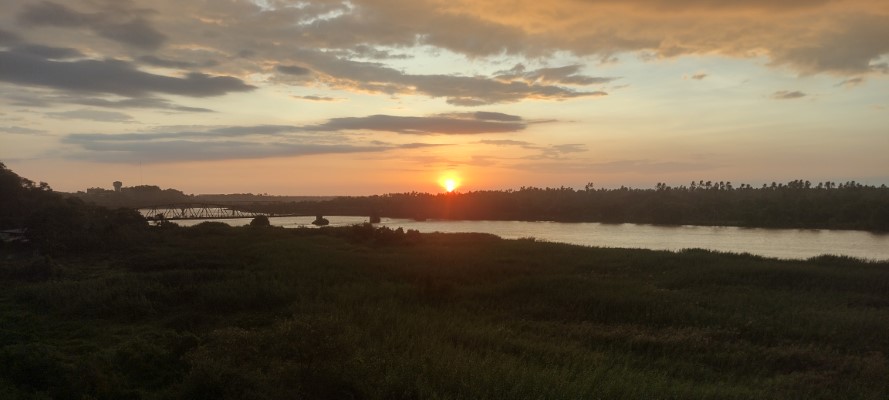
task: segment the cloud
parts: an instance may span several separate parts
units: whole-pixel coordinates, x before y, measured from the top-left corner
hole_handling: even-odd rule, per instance
[[[367,130],[419,135],[443,134],[450,135],[515,132],[525,129],[526,125],[520,117],[496,112],[477,112],[459,116],[446,114],[421,117],[378,115],[362,117],[333,118],[321,124],[311,125],[265,125],[160,127],[147,131],[112,134],[84,133],[68,134],[61,141],[81,150],[73,157],[105,162],[160,162],[212,160],[361,152],[379,152],[397,149],[416,149],[449,145],[440,143],[388,143],[377,140],[367,140],[365,136],[354,132]],[[553,151],[569,152],[574,144],[566,147],[555,146]],[[113,120],[112,113],[92,115]],[[60,114],[66,117],[85,116],[68,112]]]
[[[84,57],[83,53],[75,49],[69,48],[54,47],[34,44],[27,44],[25,45],[17,46],[12,51],[16,53],[31,55],[47,59],[59,60]]]
[[[125,163],[153,163],[282,157],[369,152],[379,152],[402,148],[420,148],[420,144],[397,145],[381,143],[365,143],[339,133],[306,133],[301,127],[284,125],[258,125],[250,126],[194,127],[186,130],[160,127],[157,131],[108,134],[87,133],[69,134],[62,139],[63,143],[73,146],[78,150],[68,155],[72,158],[102,162]]]
[[[535,69],[537,70],[526,71],[526,67],[522,64],[517,64],[511,69],[495,73],[496,79],[500,80],[509,81],[520,80],[528,82],[538,82],[554,84],[585,85],[602,84],[611,82],[618,78],[606,77],[595,77],[579,74],[582,65],[571,65],[560,67]]]
[[[53,61],[31,54],[13,50],[0,52],[0,80],[16,84],[38,86],[78,92],[106,93],[129,97],[137,97],[152,93],[162,93],[196,97],[218,96],[231,92],[241,92],[255,89],[255,86],[248,85],[239,79],[227,76],[212,76],[200,73],[189,73],[182,77],[173,77],[148,73],[135,69],[131,63],[115,60],[85,60],[65,62]]]
[[[58,104],[69,104],[116,109],[154,109],[172,112],[214,112],[209,109],[179,105],[158,97],[119,98],[115,97],[109,98],[88,96],[79,94],[59,94],[49,93],[41,89],[36,91],[18,90],[18,93],[5,95],[1,98],[9,101],[9,104],[30,107],[52,107]]]
[[[471,134],[517,132],[525,129],[528,125],[520,120],[505,121],[501,119],[507,114],[501,114],[500,120],[490,120],[475,118],[464,118],[447,115],[420,117],[381,115],[374,115],[363,117],[334,118],[323,124],[308,127],[304,129],[321,131],[364,130],[394,132],[404,134],[446,134],[450,135]]]
[[[61,119],[75,119],[90,120],[104,122],[133,122],[133,117],[125,113],[97,110],[82,109],[69,111],[46,113],[45,115],[52,118]]]
[[[343,100],[344,99],[340,99],[331,97],[312,95],[307,95],[305,96],[290,96],[296,99],[297,99],[320,102],[331,102]]]
[[[794,91],[780,90],[782,91],[777,91],[772,94],[771,98],[780,100],[795,99],[805,97],[806,95],[805,93],[798,91]]]
[[[463,76],[439,74],[425,75],[408,74],[378,63],[365,62],[342,59],[321,51],[303,50],[296,55],[304,62],[311,65],[316,72],[323,75],[317,78],[322,82],[334,88],[356,90],[392,94],[422,94],[433,97],[445,97],[448,104],[463,106],[476,106],[515,102],[528,99],[563,100],[572,98],[604,96],[608,93],[601,91],[584,91],[548,84],[538,81],[495,79],[483,76]]]
[[[705,73],[697,73],[690,76],[690,79],[697,80],[702,80],[709,76]]]
[[[267,158],[272,157],[285,157],[386,151],[391,148],[371,146],[282,143],[262,143],[231,141],[212,142],[181,140],[150,142],[123,142],[86,141],[69,138],[64,141],[69,144],[76,144],[86,151],[72,154],[71,158],[100,162],[123,163],[155,163]]]
[[[100,98],[91,98],[79,96],[75,97],[66,97],[64,101],[68,103],[100,107],[125,109],[130,108],[142,108],[166,110],[180,112],[213,112],[213,110],[205,108],[185,106],[174,104],[164,99],[153,97],[127,98],[123,99],[112,100]]]
[[[182,69],[184,70],[202,67],[211,67],[219,64],[215,61],[207,61],[202,63],[198,63],[165,59],[152,55],[147,55],[137,58],[138,61],[144,64],[158,67],[176,69]]]
[[[9,45],[17,43],[21,41],[20,36],[14,33],[1,29],[0,30],[0,45]]]
[[[865,81],[864,78],[860,77],[853,77],[855,78],[850,78],[842,81],[837,84],[836,86],[848,87],[852,87],[857,86],[861,84]]]
[[[409,59],[414,57],[407,54],[394,54],[385,50],[380,50],[365,44],[360,44],[351,49],[351,55],[357,58],[361,58],[378,60],[393,59]]]
[[[0,132],[5,133],[15,134],[32,135],[41,135],[47,132],[44,131],[30,128],[15,126],[0,126]]]
[[[498,146],[509,146],[530,147],[535,147],[532,143],[524,141],[511,140],[505,139],[496,140],[486,139],[487,140],[482,140],[477,143]]]
[[[34,4],[28,4],[19,15],[19,21],[28,26],[50,26],[62,28],[77,28],[84,27],[89,29],[100,36],[120,43],[138,48],[150,50],[156,49],[164,43],[167,37],[158,31],[140,16],[132,16],[125,10],[115,7],[108,7],[115,12],[83,13],[75,11],[63,5],[51,2],[41,2]]]
[[[306,68],[294,65],[278,65],[276,68],[279,72],[290,75],[308,75],[312,71]]]
[[[889,15],[858,15],[840,18],[841,29],[818,32],[818,36],[806,43],[776,50],[773,54],[773,64],[789,64],[805,73],[814,73],[826,71],[842,74],[858,74],[883,70],[875,61],[889,52]]]

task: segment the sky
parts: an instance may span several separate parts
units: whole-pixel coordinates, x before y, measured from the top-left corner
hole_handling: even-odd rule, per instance
[[[417,191],[440,192],[445,179],[455,180],[461,191],[515,189],[522,187],[652,187],[659,182],[678,185],[700,180],[755,184],[803,180],[889,184],[889,0],[353,0],[151,0],[4,0],[0,6],[0,161],[20,175],[62,191],[111,186],[118,179],[128,186],[147,184],[194,193],[263,193],[281,195],[359,195]]]

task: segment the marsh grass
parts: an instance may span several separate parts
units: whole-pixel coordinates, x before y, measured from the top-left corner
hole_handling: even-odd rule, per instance
[[[149,243],[126,252],[49,260],[50,272],[27,273],[26,264],[46,262],[18,253],[1,260],[0,288],[0,397],[13,399],[68,398],[290,399],[295,398],[443,399],[682,398],[744,399],[763,398],[879,399],[889,397],[889,264],[823,256],[806,261],[786,261],[697,250],[678,252],[589,248],[525,240],[504,240],[484,234],[417,234],[361,228],[289,230],[269,227],[237,228],[207,225],[194,228],[167,228]]]

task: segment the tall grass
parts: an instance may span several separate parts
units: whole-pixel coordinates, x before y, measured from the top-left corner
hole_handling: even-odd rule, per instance
[[[17,272],[0,275],[0,395],[4,398],[215,398],[270,399],[310,398],[431,399],[624,398],[823,398],[877,399],[889,397],[889,289],[889,265],[826,256],[806,261],[785,261],[696,250],[677,253],[641,250],[601,249],[528,241],[512,241],[479,234],[411,234],[360,228],[296,230],[204,226],[169,230],[149,244],[126,254],[51,260],[53,274],[35,279],[20,269],[33,261],[27,254],[5,259],[0,268]]]

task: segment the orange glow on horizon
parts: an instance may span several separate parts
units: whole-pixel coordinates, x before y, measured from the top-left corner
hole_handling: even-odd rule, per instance
[[[452,174],[448,174],[443,176],[439,179],[439,184],[445,191],[449,193],[453,191],[460,186],[461,182],[459,178]]]

